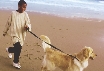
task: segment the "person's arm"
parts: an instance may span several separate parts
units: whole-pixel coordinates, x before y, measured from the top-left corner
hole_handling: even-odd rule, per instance
[[[26,14],[26,23],[25,28],[29,31],[31,31],[31,26],[29,17],[27,13]]]
[[[7,30],[8,32],[10,25],[11,27],[12,16],[11,14],[8,19],[3,32],[3,36],[5,36],[7,34]]]

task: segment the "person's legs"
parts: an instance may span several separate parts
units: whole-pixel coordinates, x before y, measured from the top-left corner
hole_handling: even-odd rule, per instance
[[[9,47],[8,50],[9,53],[14,53],[14,47]]]
[[[14,54],[13,66],[20,69],[21,67],[19,63],[19,57],[21,52],[22,46],[21,47],[20,42],[18,42],[14,44],[13,43],[14,47],[9,47],[8,50],[9,54],[11,53],[15,53]]]
[[[14,52],[13,49],[14,51],[14,47],[8,47],[10,48],[6,48],[6,52],[8,52],[8,56],[11,60],[12,57],[12,54],[10,54]]]
[[[21,52],[22,46],[21,47],[20,42],[18,42],[14,44],[14,58],[13,62],[16,63],[20,62],[19,61],[19,57]]]

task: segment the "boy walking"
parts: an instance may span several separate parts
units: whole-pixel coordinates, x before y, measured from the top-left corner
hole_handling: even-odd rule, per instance
[[[7,23],[5,27],[5,31],[4,29],[3,34],[4,37],[7,33],[7,31],[10,35],[13,42],[13,46],[15,47],[12,47],[6,48],[6,50],[8,53],[9,58],[12,58],[12,54],[10,53],[14,53],[14,55],[13,66],[19,69],[21,68],[21,66],[19,62],[19,58],[21,51],[23,45],[25,40],[27,30],[31,31],[31,27],[30,20],[28,15],[25,11],[27,6],[27,4],[24,0],[20,0],[18,3],[18,10],[12,12],[9,18],[8,19]]]

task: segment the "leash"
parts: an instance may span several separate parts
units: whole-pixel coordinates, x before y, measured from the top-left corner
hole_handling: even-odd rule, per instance
[[[49,45],[53,48],[58,50],[66,54],[66,53],[61,50],[60,49],[56,47],[51,44],[48,43],[44,41],[44,42]],[[43,41],[43,40],[40,39],[42,38],[40,38],[35,34],[32,32],[28,30],[29,34],[30,33],[40,40]],[[79,59],[75,56],[68,54],[66,55],[73,57],[71,58],[76,58],[79,62]]]
[[[48,43],[44,41],[46,44],[50,45],[51,47],[60,51],[62,52],[64,52],[51,44]],[[40,38],[35,34],[33,32],[29,31],[29,33],[30,33],[40,40],[43,41],[43,40],[40,39],[42,38]]]

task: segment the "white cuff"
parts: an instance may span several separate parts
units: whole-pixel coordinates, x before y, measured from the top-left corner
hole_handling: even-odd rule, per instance
[[[29,26],[29,31],[31,31],[31,24],[27,24],[28,28]]]

